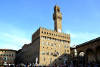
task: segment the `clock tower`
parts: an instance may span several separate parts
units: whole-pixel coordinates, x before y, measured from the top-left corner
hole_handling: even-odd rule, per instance
[[[59,6],[55,5],[54,10],[53,18],[54,22],[54,30],[57,32],[62,32],[62,12],[61,14]]]

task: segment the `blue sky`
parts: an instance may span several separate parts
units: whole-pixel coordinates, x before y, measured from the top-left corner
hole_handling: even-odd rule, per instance
[[[30,43],[31,41],[32,35],[40,26],[43,27],[54,30],[54,22],[52,17],[53,15],[54,10],[53,9],[56,4],[61,8],[61,11],[63,15],[62,24],[62,29],[64,33],[69,33],[71,36],[71,46],[83,43],[90,40],[95,38],[100,37],[100,0],[0,0],[0,48],[18,49],[19,49],[26,43]]]

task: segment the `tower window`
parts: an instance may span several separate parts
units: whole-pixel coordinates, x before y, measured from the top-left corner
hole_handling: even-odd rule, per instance
[[[69,52],[69,50],[66,51]]]
[[[65,52],[66,54],[66,49]]]
[[[49,55],[49,52],[47,52],[47,55]]]
[[[43,31],[42,32],[43,34]]]
[[[43,59],[45,62],[45,57]]]
[[[43,51],[40,53],[43,55],[45,55],[45,52]]]
[[[52,58],[50,58],[50,64],[52,62]]]

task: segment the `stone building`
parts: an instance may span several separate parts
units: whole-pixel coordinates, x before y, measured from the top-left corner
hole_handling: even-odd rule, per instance
[[[100,64],[100,37],[99,37],[97,38],[96,38],[92,40],[86,42],[76,46],[76,47],[71,50],[71,54],[74,58],[75,52],[74,50],[76,49],[77,51],[77,57],[79,61],[81,59],[78,57],[83,56],[85,63],[96,63]]]
[[[56,62],[53,63],[57,63],[55,60],[56,59],[60,57],[61,55],[66,54],[70,54],[70,34],[68,34],[62,33],[62,15],[60,11],[60,9],[57,5],[56,7],[55,5],[54,10],[53,18],[54,22],[54,30],[49,30],[45,28],[40,27],[32,36],[32,42],[30,44],[26,44],[22,47],[21,51],[20,49],[17,55],[17,58],[20,58],[16,60],[18,61],[16,62],[21,63],[28,64],[32,63],[33,65],[33,63],[41,65],[49,65],[54,61]]]
[[[9,64],[15,64],[16,51],[17,50],[5,49],[0,49],[0,65],[3,65],[4,63]]]

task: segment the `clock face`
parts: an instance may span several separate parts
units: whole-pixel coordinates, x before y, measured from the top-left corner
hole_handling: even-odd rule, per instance
[[[61,32],[61,29],[58,29],[58,32]]]

